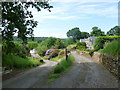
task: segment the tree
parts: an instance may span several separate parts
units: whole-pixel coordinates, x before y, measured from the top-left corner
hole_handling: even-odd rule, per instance
[[[116,26],[112,28],[107,32],[107,35],[112,36],[116,35],[120,36],[120,26]]]
[[[81,37],[82,39],[87,38],[90,36],[88,32],[81,32]]]
[[[92,32],[89,34],[92,36],[105,36],[105,34],[102,30],[101,32],[101,29],[95,26],[95,27],[92,28]]]
[[[30,7],[35,8],[38,10],[36,11],[41,11],[41,8],[46,9],[48,9],[50,12],[50,8],[51,8],[53,7],[49,5],[48,1],[43,1],[45,2],[2,2],[2,27],[4,27],[3,31],[2,29],[2,33],[3,41],[5,42],[9,42],[13,40],[13,35],[16,33],[18,33],[18,38],[19,38],[24,42],[22,43],[27,43],[27,38],[28,36],[32,37],[33,35],[33,31],[34,27],[38,26],[37,25],[37,21],[34,21],[32,13],[30,10],[27,9]]]
[[[78,27],[77,27],[75,28],[74,28],[68,31],[67,33],[67,37],[72,37],[74,41],[75,42],[81,38],[81,33]]]
[[[57,49],[61,49],[65,47],[65,45],[63,41],[64,40],[62,40],[58,38],[55,43],[55,48]]]

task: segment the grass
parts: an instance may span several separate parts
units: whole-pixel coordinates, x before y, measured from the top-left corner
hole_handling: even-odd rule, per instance
[[[61,74],[68,71],[72,65],[74,60],[74,57],[73,56],[69,56],[67,60],[65,60],[65,59],[60,62],[53,70],[51,74],[50,74],[48,78],[48,82],[47,83],[53,82],[55,80],[60,77]]]
[[[30,57],[24,58],[18,57],[20,56],[9,55],[5,55],[4,57],[3,55],[3,59],[2,63],[3,67],[6,67],[8,69],[18,69],[22,70],[21,69],[29,68],[43,64],[41,63],[37,60]]]
[[[58,56],[53,58],[52,58],[49,60],[54,61],[61,62],[64,58],[65,60],[65,56],[60,57]]]
[[[101,49],[97,52],[104,53],[110,54],[115,56],[116,55],[120,55],[120,50],[119,45],[120,47],[120,40],[118,41],[119,40],[114,40],[116,41],[113,41],[109,43],[107,43],[107,45],[103,48],[105,49]]]

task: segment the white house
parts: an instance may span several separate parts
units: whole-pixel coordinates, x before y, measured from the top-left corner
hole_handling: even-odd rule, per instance
[[[80,42],[85,42],[88,49],[94,49],[94,42],[97,37],[89,37],[86,39],[80,39]]]

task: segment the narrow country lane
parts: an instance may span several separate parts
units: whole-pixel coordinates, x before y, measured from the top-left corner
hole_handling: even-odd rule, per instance
[[[3,82],[3,88],[118,88],[118,80],[107,70],[100,64],[96,63],[93,60],[92,62],[92,58],[89,58],[78,54],[74,51],[75,52],[71,52],[71,56],[72,54],[75,58],[75,61],[73,65],[70,70],[61,77],[55,81],[51,83],[46,85],[46,80],[47,82],[48,75],[51,71],[53,67],[54,66],[58,63],[57,62],[49,61],[50,60],[45,60],[46,63],[45,64],[32,69],[25,72],[21,73],[15,77],[14,77]]]
[[[92,61],[92,58],[88,58],[84,56],[80,55],[79,55],[75,52],[70,53],[75,57],[75,62],[71,70],[62,77],[52,83],[48,85],[43,86],[43,88],[118,88],[118,80],[107,70],[100,64],[98,64]]]
[[[45,64],[42,65],[29,70],[25,72],[23,72],[19,74],[15,77],[14,77],[2,82],[3,89],[4,88],[32,88],[36,86],[36,85],[41,86],[43,85],[46,80],[48,75],[51,71],[53,67],[54,66],[58,63],[56,62],[51,61],[47,60],[43,60],[45,61]]]

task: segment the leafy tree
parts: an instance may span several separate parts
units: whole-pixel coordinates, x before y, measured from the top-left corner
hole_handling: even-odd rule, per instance
[[[74,43],[74,42],[73,38],[68,38],[64,41],[66,46],[67,46]]]
[[[50,48],[55,45],[55,43],[57,39],[53,37],[50,37],[46,40],[45,40],[47,47]]]
[[[95,27],[92,28],[92,32],[89,34],[92,36],[105,36],[104,32],[102,31],[101,30],[101,29],[95,26]]]
[[[37,21],[34,21],[32,13],[30,10],[27,9],[31,7],[34,8],[38,9],[37,10],[37,11],[41,11],[42,7],[44,9],[48,9],[50,12],[50,8],[52,8],[47,1],[43,1],[45,2],[2,2],[2,27],[4,27],[3,31],[2,29],[2,33],[3,41],[5,42],[9,42],[13,40],[13,35],[16,33],[18,33],[18,38],[19,38],[24,42],[22,43],[27,43],[27,38],[28,36],[32,37],[33,35],[33,28],[37,26]]]
[[[67,33],[67,37],[72,37],[74,41],[75,42],[81,38],[81,33],[78,27],[77,27],[75,28],[74,28],[68,31]]]
[[[88,32],[81,32],[81,37],[82,39],[87,38],[90,36]]]
[[[58,38],[55,43],[55,48],[57,49],[61,49],[65,47],[65,45],[63,41],[64,40],[62,40]]]
[[[107,35],[111,36],[116,35],[120,36],[120,26],[116,26],[112,28],[107,32]]]

